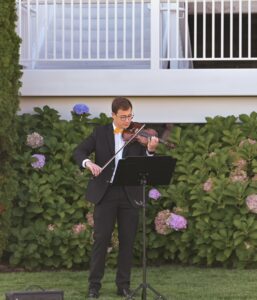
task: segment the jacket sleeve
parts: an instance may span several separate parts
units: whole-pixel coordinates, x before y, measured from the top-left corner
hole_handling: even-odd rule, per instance
[[[74,152],[73,157],[75,161],[78,165],[80,167],[82,167],[82,163],[84,160],[89,158],[90,154],[94,152],[95,151],[96,143],[96,130],[94,130],[92,134],[84,140],[75,148]]]

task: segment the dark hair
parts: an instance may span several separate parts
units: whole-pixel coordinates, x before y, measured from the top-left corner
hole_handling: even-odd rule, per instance
[[[112,112],[116,114],[120,108],[122,110],[127,110],[131,108],[132,110],[132,103],[127,98],[123,97],[117,97],[113,100],[112,105]]]

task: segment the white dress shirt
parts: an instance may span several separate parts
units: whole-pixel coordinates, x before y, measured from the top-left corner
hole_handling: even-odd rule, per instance
[[[114,134],[115,144],[115,153],[117,153],[115,157],[115,168],[111,179],[110,182],[112,182],[115,174],[118,163],[119,160],[122,159],[123,149],[120,151],[118,150],[120,149],[124,146],[125,142],[122,137],[122,133],[116,133]],[[114,131],[116,127],[113,123],[113,125]]]

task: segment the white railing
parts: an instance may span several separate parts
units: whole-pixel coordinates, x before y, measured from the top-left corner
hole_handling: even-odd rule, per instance
[[[21,64],[28,69],[150,69],[169,69],[191,68],[206,61],[217,62],[234,62],[253,62],[257,60],[256,44],[257,40],[257,33],[253,30],[254,18],[257,8],[257,1],[251,0],[128,0],[16,0],[18,16],[17,29],[22,39],[21,54]]]

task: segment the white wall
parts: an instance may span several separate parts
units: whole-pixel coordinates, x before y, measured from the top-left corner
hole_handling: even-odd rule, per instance
[[[163,123],[198,123],[205,122],[205,117],[208,116],[213,117],[217,115],[225,116],[232,115],[238,116],[240,114],[244,113],[248,114],[253,111],[257,111],[257,96],[247,97],[248,96],[228,97],[155,97],[131,97],[127,96],[133,102],[135,116],[134,121],[140,122]],[[83,103],[89,106],[92,117],[98,117],[101,112],[106,113],[109,117],[111,114],[111,102],[114,97],[88,97],[21,97],[20,102],[21,113],[33,113],[33,107],[37,106],[42,107],[46,105],[56,109],[60,113],[62,118],[67,119],[71,118],[70,112],[76,103]]]
[[[236,96],[240,95],[247,96],[253,96],[257,95],[257,69],[179,69],[175,70],[24,70],[22,79],[21,96],[59,96],[63,97],[68,96],[84,96],[88,97],[95,96],[103,97],[108,96],[117,95],[150,96],[160,97],[171,96]]]

